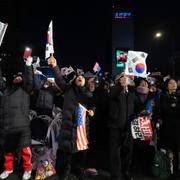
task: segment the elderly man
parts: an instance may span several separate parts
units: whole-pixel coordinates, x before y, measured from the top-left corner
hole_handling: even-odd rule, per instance
[[[129,89],[128,88],[128,77],[123,73],[120,74],[115,77],[115,86],[111,89],[110,96],[110,113],[109,111],[110,118],[109,116],[110,141],[109,146],[110,144],[110,150],[111,172],[111,176],[112,180],[120,180],[121,176],[126,180],[131,180],[133,179],[130,174],[130,167],[132,158],[133,140],[131,134],[130,128],[130,124],[131,116],[133,115],[134,111],[134,100],[135,96],[133,91]]]

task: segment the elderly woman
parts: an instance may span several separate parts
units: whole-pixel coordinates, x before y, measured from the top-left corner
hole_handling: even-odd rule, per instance
[[[177,90],[177,84],[175,80],[173,79],[168,79],[165,84],[166,89],[162,93],[160,99],[160,108],[161,114],[162,124],[160,128],[160,145],[163,149],[167,150],[167,152],[171,161],[172,161],[174,155],[174,171],[178,170],[178,163],[180,164],[178,161],[178,155],[180,151],[180,95]],[[173,174],[173,169],[171,169],[171,170]]]
[[[55,80],[58,86],[62,89],[64,98],[62,117],[62,125],[60,133],[59,146],[59,157],[61,158],[57,158],[57,170],[61,173],[63,180],[68,179],[72,167],[73,161],[71,160],[75,159],[76,167],[79,166],[81,167],[78,169],[81,169],[83,163],[83,153],[79,152],[80,150],[78,147],[78,142],[76,142],[81,140],[79,139],[78,138],[77,130],[78,124],[78,119],[77,121],[78,113],[77,111],[80,103],[82,105],[87,108],[86,109],[88,115],[92,116],[94,115],[94,111],[90,109],[88,109],[88,105],[92,103],[90,103],[92,97],[91,93],[88,90],[85,85],[85,77],[82,75],[75,75],[72,80],[70,84],[65,82],[62,77],[59,70],[56,59],[52,56],[48,59],[48,64],[51,65],[55,74]],[[83,174],[84,173],[80,174],[81,179],[83,179]],[[85,146],[82,150],[82,151],[87,149]],[[88,143],[84,146],[88,145]]]

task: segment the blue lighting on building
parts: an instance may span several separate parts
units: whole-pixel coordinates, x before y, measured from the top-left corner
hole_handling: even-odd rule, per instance
[[[132,13],[130,12],[114,12],[113,15],[114,18],[117,19],[130,19],[132,17]]]

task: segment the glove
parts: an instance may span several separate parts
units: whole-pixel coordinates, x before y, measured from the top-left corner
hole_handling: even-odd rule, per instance
[[[26,66],[31,66],[32,64],[33,58],[30,56],[29,56],[26,61]]]

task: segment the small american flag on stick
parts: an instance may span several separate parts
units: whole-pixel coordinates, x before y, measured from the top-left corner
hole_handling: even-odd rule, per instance
[[[77,143],[77,147],[78,151],[84,150],[88,149],[88,143],[89,143],[87,138],[86,129],[86,114],[87,110],[83,105],[79,104],[78,106],[77,113],[77,140],[76,138]]]

